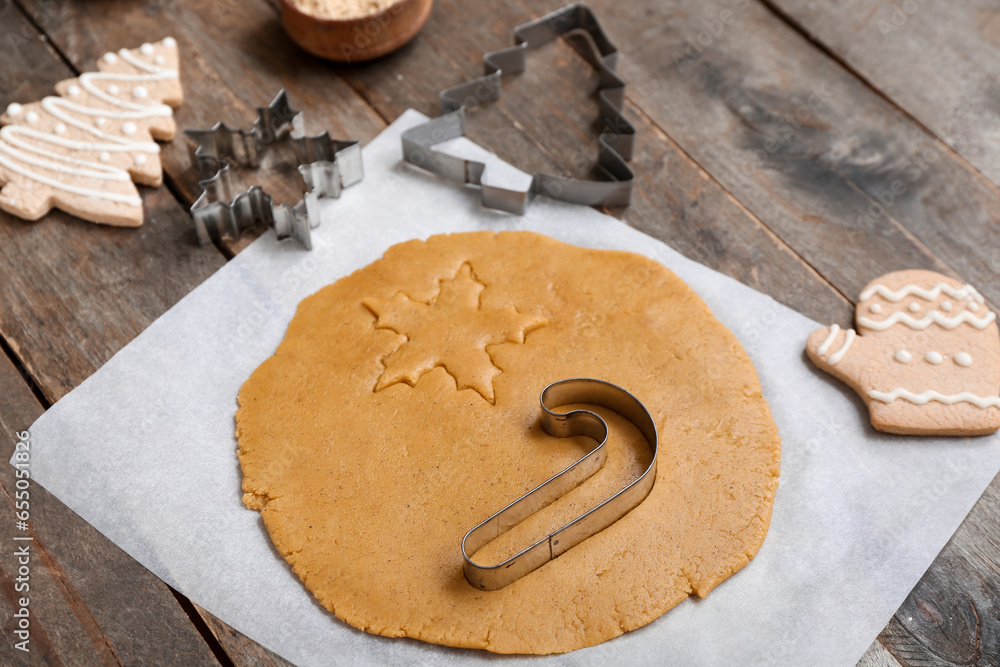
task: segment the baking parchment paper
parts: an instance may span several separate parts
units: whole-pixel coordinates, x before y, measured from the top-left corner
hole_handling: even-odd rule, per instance
[[[248,636],[297,664],[444,664],[515,661],[526,664],[854,665],[891,617],[1000,468],[997,438],[939,439],[893,437],[873,431],[862,403],[848,389],[814,369],[802,354],[807,335],[819,325],[754,290],[679,255],[665,245],[591,208],[541,201],[520,218],[481,208],[477,189],[459,187],[401,165],[399,134],[425,117],[410,110],[364,149],[365,180],[325,206],[312,253],[267,233],[173,307],[93,375],[44,414],[31,428],[31,477],[175,589]],[[277,347],[300,299],[377,258],[390,244],[447,231],[535,230],[580,246],[634,251],[663,263],[691,285],[741,341],[755,364],[783,439],[781,479],[767,540],[750,564],[702,600],[687,600],[650,625],[598,646],[558,656],[502,658],[486,653],[368,635],[343,624],[317,604],[271,545],[258,513],[242,506],[234,427],[235,398],[242,383]],[[525,184],[529,178],[463,138],[449,143],[448,151],[492,162],[491,180]]]

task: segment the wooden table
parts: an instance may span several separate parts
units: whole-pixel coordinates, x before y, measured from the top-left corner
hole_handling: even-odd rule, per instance
[[[851,326],[854,300],[867,280],[901,268],[928,268],[974,283],[994,305],[1000,299],[1000,1],[838,0],[594,0],[592,5],[623,52],[620,68],[627,81],[627,112],[640,134],[634,164],[638,177],[631,207],[609,212],[696,260],[766,293],[816,320]],[[372,64],[337,67],[305,55],[288,40],[279,24],[276,0],[148,1],[0,0],[0,105],[41,99],[59,81],[91,68],[103,52],[173,35],[180,43],[187,102],[176,112],[180,128],[204,128],[221,119],[241,127],[283,86],[316,129],[368,141],[408,107],[436,116],[438,90],[480,73],[482,52],[511,44],[513,27],[561,6],[559,0],[438,1],[422,34],[403,50]],[[0,214],[0,417],[4,457],[9,457],[18,432],[102,365],[106,360],[250,242],[198,247],[187,210],[198,191],[184,139],[164,146],[166,187],[143,190],[147,219],[139,230],[104,229],[56,212],[33,224]],[[37,485],[31,493],[35,559],[31,577],[32,649],[30,656],[11,650],[16,565],[6,547],[0,560],[4,638],[0,664],[87,664],[264,665],[287,664],[165,585]],[[862,660],[867,665],[1000,665],[1000,481],[998,476]],[[525,169],[589,176],[597,106],[595,71],[562,41],[536,53],[527,73],[511,78],[501,101],[475,113],[469,135]],[[13,526],[13,474],[4,466],[0,526]],[[294,183],[271,184],[291,199]]]

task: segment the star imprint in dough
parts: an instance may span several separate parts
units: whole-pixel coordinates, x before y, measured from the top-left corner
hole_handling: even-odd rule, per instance
[[[457,389],[472,388],[491,404],[495,402],[493,380],[502,371],[495,366],[486,347],[506,342],[523,344],[527,333],[548,323],[544,317],[519,313],[512,305],[498,310],[484,310],[479,296],[486,286],[478,281],[469,263],[463,263],[453,279],[439,279],[439,292],[428,302],[415,301],[401,291],[388,300],[368,298],[361,301],[377,318],[375,329],[388,329],[407,338],[396,349],[383,359],[384,371],[378,379],[374,391],[402,382],[413,387],[422,375],[440,365],[455,379]]]

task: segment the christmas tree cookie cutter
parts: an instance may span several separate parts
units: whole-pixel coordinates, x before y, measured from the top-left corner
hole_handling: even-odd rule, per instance
[[[402,136],[403,157],[405,161],[453,182],[480,186],[483,206],[523,215],[530,195],[542,195],[561,201],[596,206],[624,206],[630,203],[634,173],[628,163],[633,153],[635,129],[623,114],[625,83],[616,72],[619,50],[610,40],[588,5],[576,3],[565,7],[515,29],[516,46],[488,53],[484,57],[485,75],[481,77],[447,89],[440,93],[442,115],[404,132]],[[609,182],[568,178],[540,172],[535,174],[527,191],[508,189],[483,182],[485,164],[448,155],[433,150],[434,145],[465,135],[466,108],[472,105],[499,99],[501,88],[501,74],[525,71],[528,51],[575,31],[583,31],[590,36],[588,51],[583,53],[600,71],[600,118],[605,128],[597,138],[599,166],[612,178]]]
[[[258,107],[258,117],[250,130],[232,129],[219,122],[210,130],[188,130],[184,133],[195,142],[194,159],[198,166],[203,192],[191,207],[199,242],[203,245],[216,240],[238,238],[247,230],[261,223],[274,228],[278,239],[295,238],[307,249],[312,249],[311,229],[319,225],[319,200],[329,197],[339,197],[341,190],[362,180],[363,170],[361,146],[359,140],[334,140],[327,131],[315,136],[304,136],[302,114],[289,106],[286,90],[282,90],[267,107]],[[258,184],[237,193],[230,168],[231,161],[242,167],[258,168],[264,152],[278,148],[294,155],[298,170],[306,186],[303,199],[296,204],[277,203]]]
[[[559,473],[511,503],[470,530],[461,541],[465,577],[473,586],[482,590],[495,590],[505,587],[610,526],[636,507],[648,496],[655,482],[658,450],[658,436],[655,423],[644,405],[625,389],[604,381],[586,378],[575,378],[552,383],[544,388],[539,399],[542,410],[541,423],[547,433],[555,437],[586,435],[599,443],[592,451]],[[622,489],[590,510],[506,560],[492,566],[482,565],[472,560],[471,555],[502,534],[578,486],[602,468],[607,456],[608,427],[604,419],[588,409],[557,412],[551,408],[571,404],[590,404],[607,408],[626,418],[639,429],[649,445],[652,459],[645,471]]]

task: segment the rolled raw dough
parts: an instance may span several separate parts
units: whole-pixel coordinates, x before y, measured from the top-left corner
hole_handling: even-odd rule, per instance
[[[318,600],[340,619],[366,632],[504,653],[555,653],[593,645],[649,623],[691,594],[702,596],[750,561],[766,536],[779,475],[780,441],[754,369],[737,340],[687,285],[660,264],[636,254],[573,247],[534,233],[459,233],[390,247],[383,258],[303,300],[277,352],[254,372],[239,394],[238,435],[245,505],[259,510],[275,546]],[[538,393],[547,383],[573,377],[596,377],[625,387],[644,403],[657,423],[661,439],[656,484],[644,502],[614,525],[509,586],[489,593],[472,588],[463,577],[460,543],[465,531],[588,452],[596,443],[583,437],[556,439],[544,434],[538,423]],[[598,409],[611,425],[608,462],[593,478],[483,549],[475,560],[496,563],[600,502],[640,473],[648,462],[648,448],[635,428],[614,414]]]

